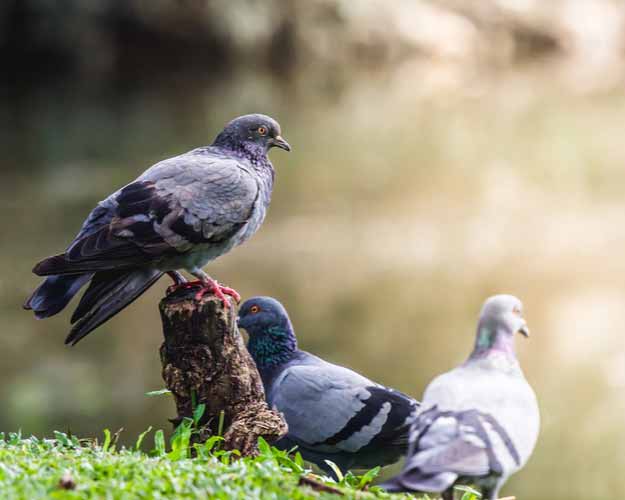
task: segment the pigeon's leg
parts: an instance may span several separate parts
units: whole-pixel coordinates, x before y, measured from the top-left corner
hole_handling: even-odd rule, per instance
[[[166,273],[171,277],[174,282],[175,285],[181,285],[188,282],[188,281],[180,272],[176,271],[170,271]]]
[[[454,496],[454,491],[453,486],[450,488],[449,488],[443,492],[441,496],[442,498],[442,500],[453,500]]]
[[[196,295],[196,300],[200,299],[207,293],[212,293],[220,299],[226,309],[230,306],[230,304],[225,295],[229,295],[233,297],[238,304],[241,299],[240,295],[235,290],[220,284],[205,273],[202,269],[196,268],[191,271],[191,273],[200,280],[203,286]]]
[[[167,288],[166,292],[168,295],[172,293],[181,287],[185,287],[189,282],[180,272],[176,271],[170,271],[166,273],[175,282]]]

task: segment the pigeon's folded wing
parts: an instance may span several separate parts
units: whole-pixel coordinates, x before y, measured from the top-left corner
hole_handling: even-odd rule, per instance
[[[289,436],[304,445],[314,446],[318,450],[355,452],[372,441],[382,430],[389,419],[392,403],[388,400],[391,391],[378,385],[350,370],[329,363],[322,366],[308,365],[300,365],[288,368],[271,390],[273,403],[284,414],[289,426]]]
[[[466,475],[477,476],[486,475],[489,471],[489,462],[488,455],[484,447],[476,443],[468,441],[462,438],[458,438],[443,445],[425,450],[412,457],[406,464],[406,470],[413,468],[418,468],[421,473],[428,475],[451,471],[459,475]]]
[[[411,430],[411,455],[405,466],[406,471],[417,469],[421,474],[430,475],[445,472],[453,472],[459,475],[476,476],[486,475],[490,472],[502,473],[501,460],[508,456],[518,463],[518,454],[505,430],[489,415],[473,410],[460,412],[446,411],[439,411],[434,407],[422,413]]]
[[[101,204],[93,211],[79,235],[64,254],[43,262],[34,269],[37,274],[49,274],[125,268],[148,263],[165,257],[169,254],[184,253],[198,244],[219,244],[229,239],[248,222],[258,196],[259,188],[253,176],[235,161],[208,157],[197,158],[193,155],[184,155],[159,163],[136,181],[128,185]],[[90,218],[97,222],[89,223]]]

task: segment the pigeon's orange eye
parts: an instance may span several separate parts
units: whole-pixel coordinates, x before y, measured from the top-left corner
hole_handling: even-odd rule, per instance
[[[260,307],[256,305],[252,305],[254,306],[251,306],[250,311],[253,314],[255,314],[259,312],[260,311]]]
[[[264,136],[266,135],[268,131],[266,127],[262,126],[260,126],[257,130],[259,134],[259,135]]]
[[[513,313],[519,316],[521,316],[522,313],[520,308],[517,306],[516,305],[513,309]]]

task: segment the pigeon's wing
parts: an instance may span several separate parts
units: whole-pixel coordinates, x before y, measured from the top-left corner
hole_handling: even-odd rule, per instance
[[[289,437],[305,445],[329,452],[344,451],[354,452],[367,445],[386,428],[385,424],[392,421],[389,417],[397,393],[376,384],[351,370],[328,363],[316,365],[298,365],[287,368],[280,378],[276,380],[271,389],[271,401],[284,415],[289,427]],[[407,405],[406,414],[411,412]]]
[[[415,450],[406,463],[405,469],[418,469],[421,474],[430,475],[446,472],[453,472],[459,475],[464,474],[474,476],[486,475],[489,471],[489,459],[486,442],[476,429],[472,426],[462,422],[461,417],[447,413],[434,415],[429,419],[424,419],[423,414],[411,432],[411,441],[415,441]]]
[[[519,453],[507,432],[492,415],[474,409],[461,411],[439,410],[435,405],[419,415],[411,431],[410,457],[407,462],[406,469],[418,469],[421,474],[430,475],[446,472],[452,472],[459,475],[478,476],[485,475],[491,472],[501,474],[504,468],[503,464],[510,461],[520,465]]]
[[[411,426],[415,419],[419,408],[419,403],[415,400],[407,395],[398,391],[385,387],[381,386],[370,390],[373,392],[379,391],[379,400],[384,400],[390,404],[390,410],[387,416],[387,420],[372,441],[372,445],[380,445],[386,447],[393,446],[401,449],[405,452],[409,443],[409,433]]]
[[[58,274],[130,267],[155,261],[172,254],[184,253],[197,244],[222,244],[239,231],[248,221],[258,197],[259,189],[253,174],[236,161],[207,155],[188,154],[158,163],[138,179],[113,195],[94,210],[78,236],[63,255],[50,258],[35,267],[36,274]]]
[[[502,472],[501,467],[493,450],[492,423],[487,422],[488,418],[474,410],[457,411],[453,410],[439,410],[436,405],[432,406],[424,400],[421,404],[427,407],[419,413],[410,431],[410,443],[404,468],[399,475],[381,486],[391,491],[414,491],[437,492],[443,491],[452,486],[458,477],[466,476],[471,477],[485,476],[492,472]]]
[[[75,238],[74,241],[85,238],[101,229],[103,227],[107,226],[115,215],[115,209],[117,205],[112,195],[98,204],[91,212],[83,224],[78,234]]]
[[[175,247],[184,249],[188,244],[209,243],[218,243],[230,238],[249,222],[254,208],[258,202],[260,192],[257,175],[236,160],[197,154],[190,154],[183,165],[175,163],[164,177],[161,168],[142,182],[154,182],[155,191],[154,196],[168,201],[169,212],[165,214],[156,231],[162,238]]]

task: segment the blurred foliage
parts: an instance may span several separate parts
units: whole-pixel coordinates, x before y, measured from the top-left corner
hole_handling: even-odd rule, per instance
[[[449,61],[467,67],[500,66],[540,56],[557,56],[576,63],[592,61],[595,70],[623,60],[625,5],[613,0],[554,0],[550,2],[495,0],[360,0],[312,0],[308,1],[284,0],[88,0],[7,0],[0,5],[0,51],[6,80],[19,85],[24,78],[37,82],[46,77],[69,74],[96,78],[150,78],[165,70],[178,71],[194,67],[211,76],[229,66],[271,67],[275,71],[288,71],[314,65],[330,72],[355,63],[372,65],[393,64],[412,59]]]

